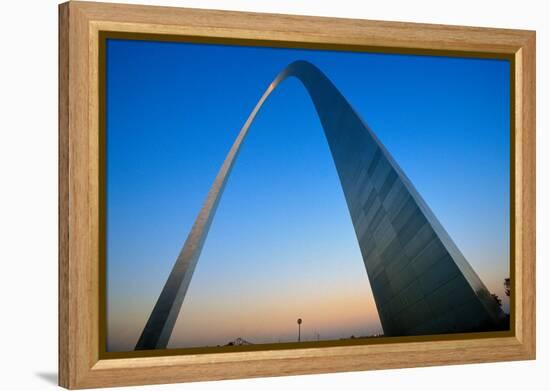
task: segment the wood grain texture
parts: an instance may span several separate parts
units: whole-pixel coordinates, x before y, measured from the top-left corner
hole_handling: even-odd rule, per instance
[[[59,326],[59,383],[66,388],[82,388],[315,373],[527,359],[535,359],[535,32],[528,31],[310,17],[80,2],[60,4],[59,13]],[[513,91],[515,99],[513,122],[515,128],[514,203],[515,229],[514,233],[515,318],[512,327],[516,335],[507,337],[424,342],[404,342],[370,345],[138,358],[99,359],[99,254],[100,189],[98,45],[100,31],[112,31],[268,41],[290,45],[339,45],[349,48],[420,52],[443,51],[509,56],[515,66]]]
[[[59,301],[58,305],[59,319],[59,379],[59,384],[70,384],[68,377],[70,372],[69,363],[70,353],[68,349],[69,335],[68,321],[69,317],[68,300],[69,293],[68,289],[69,247],[69,226],[68,217],[69,191],[68,187],[69,175],[68,165],[69,113],[69,93],[68,60],[69,56],[68,45],[68,10],[68,6],[59,7],[59,109],[58,113],[59,123],[59,136],[58,189],[59,193],[58,204],[58,217],[59,233],[58,238],[59,264],[58,268],[59,278]]]
[[[536,286],[536,188],[536,126],[535,122],[536,114],[536,46],[534,33],[521,49],[520,54],[522,63],[521,78],[521,96],[517,98],[521,103],[520,123],[517,137],[521,138],[522,152],[521,162],[515,161],[522,168],[522,182],[516,184],[516,193],[521,192],[522,196],[521,214],[516,218],[522,222],[521,237],[517,237],[517,242],[521,243],[522,252],[518,257],[518,267],[522,268],[521,280],[517,281],[517,291],[521,293],[521,303],[518,307],[522,309],[522,317],[518,323],[523,328],[517,334],[530,355],[534,358],[536,347],[536,323],[535,314],[536,304],[535,300]]]

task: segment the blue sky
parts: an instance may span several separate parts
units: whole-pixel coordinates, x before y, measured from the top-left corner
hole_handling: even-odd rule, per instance
[[[223,160],[254,105],[280,70],[296,59],[308,60],[322,70],[367,122],[410,179],[489,289],[503,298],[502,280],[508,276],[509,196],[509,61],[458,58],[119,40],[107,40],[107,250],[108,350],[132,350]],[[296,318],[302,317],[304,339],[328,339],[371,334],[381,330],[368,280],[339,181],[319,120],[304,88],[294,79],[288,79],[274,91],[257,117],[230,178],[168,347],[216,345],[240,337],[256,342],[290,341],[296,337]]]

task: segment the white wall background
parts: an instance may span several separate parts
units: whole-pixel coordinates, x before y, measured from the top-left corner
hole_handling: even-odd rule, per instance
[[[1,45],[0,58],[0,298],[0,359],[1,363],[0,388],[6,390],[29,390],[55,388],[57,374],[57,1],[53,0],[2,1],[0,16]],[[451,2],[420,0],[411,1],[293,0],[183,0],[179,1],[161,0],[138,1],[134,3],[281,13],[496,27],[531,29],[537,30],[537,107],[537,164],[538,168],[537,183],[538,276],[537,299],[538,361],[395,370],[171,385],[139,388],[159,390],[243,390],[315,389],[384,390],[388,389],[427,390],[485,390],[547,389],[550,351],[548,331],[549,307],[549,268],[547,264],[550,253],[548,238],[550,218],[547,200],[549,196],[550,145],[548,131],[548,46],[550,14],[544,1],[464,0]]]

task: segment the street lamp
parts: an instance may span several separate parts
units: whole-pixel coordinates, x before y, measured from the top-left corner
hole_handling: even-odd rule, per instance
[[[300,342],[301,336],[301,329],[302,319],[300,318],[297,319],[298,329],[298,342]]]

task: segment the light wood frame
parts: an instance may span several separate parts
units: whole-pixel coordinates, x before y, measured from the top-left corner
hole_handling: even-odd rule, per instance
[[[70,2],[59,5],[59,384],[70,389],[302,374],[529,359],[535,359],[535,40],[535,32],[531,31],[312,17],[80,2]],[[219,38],[282,43],[299,46],[339,45],[343,47],[369,48],[375,51],[396,50],[414,53],[467,53],[481,56],[507,55],[513,66],[511,91],[514,104],[512,113],[512,218],[515,222],[512,234],[513,317],[509,336],[470,339],[398,341],[391,343],[297,349],[107,359],[101,358],[99,346],[100,294],[100,172],[101,168],[100,139],[99,74],[98,70],[99,36],[102,31],[142,33],[203,38]]]

